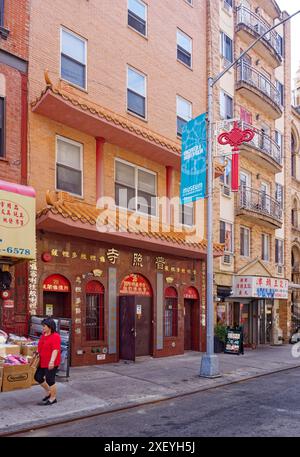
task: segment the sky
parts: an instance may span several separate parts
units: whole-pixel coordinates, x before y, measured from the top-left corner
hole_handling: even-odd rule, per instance
[[[292,85],[294,81],[295,74],[300,64],[300,13],[291,19],[291,30],[292,36],[291,35],[292,58]],[[300,9],[300,0],[276,0],[281,10],[286,10],[290,15]]]

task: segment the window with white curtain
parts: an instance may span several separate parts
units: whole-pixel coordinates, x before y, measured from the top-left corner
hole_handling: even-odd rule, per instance
[[[240,227],[240,255],[242,256],[249,257],[250,255],[250,229],[245,227]]]
[[[262,260],[266,261],[270,261],[270,235],[268,234],[262,234]]]
[[[56,189],[68,192],[79,196],[83,195],[82,183],[83,165],[83,145],[67,138],[58,136],[56,139],[57,154],[56,155]]]
[[[233,117],[233,98],[223,91],[221,89],[220,94],[220,115],[222,119],[232,119]]]

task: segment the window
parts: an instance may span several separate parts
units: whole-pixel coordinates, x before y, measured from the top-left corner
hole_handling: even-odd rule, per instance
[[[0,0],[0,27],[3,26],[4,26],[4,0]]]
[[[188,121],[192,119],[192,104],[188,101],[179,96],[178,95],[176,100],[177,106],[177,135],[181,137],[182,135],[182,130],[184,126]]]
[[[89,281],[86,287],[86,316],[85,323],[86,337],[86,341],[98,341],[104,339],[104,289],[101,283],[97,281]]]
[[[2,97],[0,97],[0,157],[4,157],[5,155],[5,99]]]
[[[283,143],[283,137],[281,133],[276,130],[275,131],[275,141],[278,146],[279,146],[280,156],[282,159]]]
[[[128,0],[128,25],[143,35],[146,36],[147,32],[147,6],[142,1],[138,0]]]
[[[282,106],[284,105],[284,88],[283,84],[282,84],[278,81],[276,79],[276,87],[279,93],[279,101]]]
[[[180,206],[181,224],[192,226],[194,225],[194,207],[193,202],[191,202],[181,205]]]
[[[283,37],[282,37],[279,35],[277,36],[278,40],[278,51],[281,56],[285,55],[284,54],[284,49],[283,45],[284,41],[283,42]]]
[[[146,116],[146,76],[128,67],[127,72],[127,110],[143,118],[147,117]]]
[[[122,161],[116,160],[115,165],[115,193],[116,205],[125,208],[127,208],[133,211],[137,211],[151,215],[156,215],[156,174]]]
[[[291,222],[293,227],[298,228],[298,204],[296,198],[293,203],[293,207],[291,213]]]
[[[276,183],[275,194],[275,198],[278,203],[279,203],[281,208],[283,208],[283,186],[280,184]]]
[[[223,184],[225,186],[229,188],[231,188],[231,160],[227,158],[228,162],[225,168],[224,173],[224,174],[220,176],[220,180]]]
[[[240,230],[240,254],[241,256],[250,257],[250,229],[245,227],[241,227]]]
[[[270,261],[270,235],[266,234],[262,234],[262,260],[266,261]]]
[[[220,91],[220,115],[222,118],[223,119],[232,119],[233,117],[233,101],[232,97],[231,97],[223,91]]]
[[[233,251],[233,225],[224,221],[220,221],[220,243],[221,243],[225,245],[224,250],[226,253],[232,253]]]
[[[82,145],[74,141],[61,137],[57,137],[56,179],[56,189],[68,192],[80,196],[83,194],[82,189]]]
[[[176,289],[172,287],[167,287],[165,294],[165,310],[164,329],[164,333],[165,337],[174,337],[178,335],[178,297]]]
[[[248,110],[241,106],[240,107],[240,118],[242,121],[252,125],[252,113],[248,111]]]
[[[224,0],[224,5],[225,7],[228,6],[232,8],[233,4],[233,2],[232,4],[233,0]]]
[[[192,39],[185,34],[179,30],[177,28],[177,59],[179,60],[183,63],[190,67],[192,66]]]
[[[296,142],[294,134],[292,132],[291,139],[291,173],[292,177],[296,178]]]
[[[232,41],[225,33],[221,32],[221,54],[224,59],[228,62],[232,63],[233,61],[233,43]]]
[[[186,0],[191,6],[193,4],[193,0]]]
[[[78,86],[86,90],[86,41],[78,36],[64,29],[61,29],[61,77],[69,82]]]
[[[282,240],[276,239],[275,242],[275,263],[279,265],[283,265],[284,263],[284,241]]]

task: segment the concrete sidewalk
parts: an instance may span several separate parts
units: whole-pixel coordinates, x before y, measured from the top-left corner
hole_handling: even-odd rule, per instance
[[[225,385],[247,379],[292,368],[300,367],[300,358],[294,358],[291,353],[292,345],[260,348],[256,350],[246,349],[245,355],[220,354],[220,367],[222,376],[214,379],[199,378],[199,372],[201,353],[188,352],[183,355],[165,358],[140,358],[134,363],[121,362],[114,364],[71,368],[69,382],[58,382],[58,403],[52,406],[38,406],[37,402],[43,397],[43,392],[39,385],[28,389],[0,393],[0,434],[9,433],[95,414],[153,402],[186,394]]]

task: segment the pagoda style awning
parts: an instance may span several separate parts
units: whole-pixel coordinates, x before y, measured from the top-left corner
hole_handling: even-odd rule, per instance
[[[102,210],[93,205],[85,203],[64,192],[47,192],[47,206],[37,213],[37,229],[42,229],[50,232],[61,233],[67,236],[74,236],[92,240],[118,244],[130,247],[138,247],[143,249],[183,257],[187,257],[195,259],[204,259],[206,256],[207,244],[206,240],[201,240],[195,234],[184,231],[179,231],[179,227],[172,227],[159,224],[154,230],[150,218],[139,216],[132,218],[133,214],[122,210]],[[224,245],[215,243],[214,248],[214,256],[221,256],[224,252]],[[99,215],[101,220],[99,224]]]

